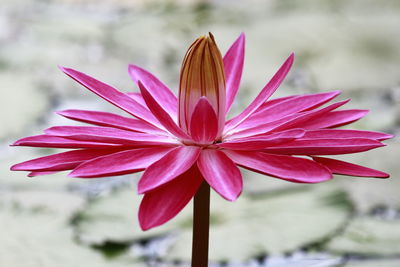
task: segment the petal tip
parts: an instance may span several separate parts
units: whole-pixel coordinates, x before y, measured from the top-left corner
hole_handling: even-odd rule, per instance
[[[144,219],[140,214],[140,212],[138,217],[140,227],[142,231],[147,231],[156,226],[158,225],[154,225],[154,223],[149,222]]]
[[[21,170],[17,167],[21,164],[14,164],[16,165],[12,165],[10,168],[10,171],[17,171]]]
[[[68,177],[75,178],[82,177],[81,175],[80,177],[79,170],[78,172],[76,168],[75,170],[73,170],[69,173],[67,175]]]
[[[71,69],[60,65],[57,65],[58,68],[63,72],[67,74],[69,72],[70,72]]]

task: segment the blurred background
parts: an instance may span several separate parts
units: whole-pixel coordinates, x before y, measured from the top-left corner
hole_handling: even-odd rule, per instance
[[[116,111],[113,107],[74,82],[58,70],[57,65],[72,67],[89,74],[126,92],[137,90],[127,75],[127,64],[134,63],[148,69],[176,91],[178,87],[180,64],[187,48],[195,38],[210,31],[214,34],[223,54],[241,32],[246,32],[246,57],[242,84],[233,113],[238,112],[249,103],[292,51],[296,53],[295,63],[288,77],[274,97],[342,89],[341,99],[353,98],[347,107],[371,110],[367,117],[354,124],[351,128],[383,131],[399,135],[400,117],[400,0],[269,0],[160,1],[152,0],[0,0],[0,151],[0,266],[16,267],[151,266],[187,266],[191,253],[191,205],[167,225],[145,232],[140,231],[136,213],[141,198],[135,194],[138,175],[88,180],[67,178],[65,172],[31,179],[21,172],[9,172],[10,164],[53,153],[54,149],[10,148],[9,144],[22,137],[41,133],[46,127],[73,123],[56,115],[54,111],[69,108]],[[229,203],[213,195],[212,200],[210,255],[212,266],[334,266],[391,267],[400,266],[400,144],[397,138],[386,142],[389,146],[358,155],[346,155],[339,158],[391,173],[391,178],[386,180],[338,176],[332,181],[315,185],[298,185],[244,171],[245,191],[236,203]]]

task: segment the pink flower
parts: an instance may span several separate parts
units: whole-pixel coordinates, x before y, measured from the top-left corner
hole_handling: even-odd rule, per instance
[[[163,224],[178,214],[192,198],[204,180],[221,196],[230,201],[236,200],[243,190],[242,177],[238,166],[291,182],[304,183],[317,183],[331,179],[333,174],[386,178],[388,174],[358,165],[321,156],[363,152],[383,145],[380,141],[393,137],[385,133],[334,128],[351,123],[363,117],[368,111],[355,109],[337,110],[350,100],[341,101],[321,107],[339,95],[338,91],[314,94],[298,95],[268,100],[282,82],[292,66],[294,57],[292,53],[250,105],[238,115],[228,120],[226,116],[231,107],[239,88],[244,58],[245,37],[242,33],[222,58],[212,34],[198,38],[187,51],[182,65],[178,98],[157,78],[145,70],[135,65],[129,65],[129,74],[140,89],[140,93],[124,93],[85,74],[69,68],[60,67],[63,72],[96,94],[128,113],[127,117],[105,112],[81,110],[66,110],[58,112],[62,116],[95,126],[57,126],[44,130],[45,134],[22,138],[12,145],[19,146],[69,148],[73,150],[31,160],[12,166],[11,170],[30,171],[29,177],[72,169],[69,176],[86,178],[103,177],[145,171],[138,183],[138,193],[144,195],[139,212],[140,226],[145,230]]]

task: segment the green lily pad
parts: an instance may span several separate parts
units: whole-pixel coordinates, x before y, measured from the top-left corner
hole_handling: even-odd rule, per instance
[[[264,253],[275,255],[294,250],[306,245],[328,238],[347,221],[351,208],[344,194],[332,192],[327,193],[323,190],[319,191],[307,188],[294,192],[279,194],[269,198],[267,194],[262,197],[252,199],[243,196],[235,203],[230,203],[218,197],[212,198],[211,211],[211,218],[217,218],[217,223],[211,223],[210,236],[210,259],[214,261],[242,261]],[[177,259],[190,261],[191,249],[191,232],[186,230],[179,234],[176,241],[166,257],[171,260]]]
[[[357,211],[361,213],[368,213],[369,211],[377,206],[387,206],[396,209],[400,209],[400,196],[399,192],[400,184],[398,162],[399,157],[400,159],[400,143],[396,140],[391,140],[386,142],[388,147],[380,148],[375,150],[352,155],[345,155],[338,157],[343,160],[378,169],[388,173],[392,176],[387,179],[382,179],[355,177],[338,176],[334,181],[339,186],[348,193],[350,198],[354,204]]]
[[[186,222],[191,215],[191,211],[188,207],[170,222],[162,226],[146,231],[142,231],[137,218],[138,210],[142,196],[137,195],[136,188],[132,186],[127,188],[121,189],[106,196],[100,196],[94,199],[89,203],[88,207],[79,214],[76,224],[76,230],[78,234],[78,238],[84,243],[94,245],[99,245],[109,241],[119,243],[125,243],[158,236],[178,228]]]
[[[130,266],[143,266],[142,264],[133,262],[119,262],[107,260],[99,253],[87,247],[78,244],[74,239],[74,234],[73,230],[65,221],[65,217],[59,216],[58,212],[54,210],[41,211],[33,207],[18,206],[8,205],[7,202],[1,202],[0,207],[0,227],[2,229],[2,239],[0,243],[0,266],[27,267],[68,267],[73,266],[80,267],[91,266],[104,267],[113,266],[117,267]],[[51,202],[55,199],[49,198],[48,201]],[[65,199],[65,201],[71,201],[71,199]]]
[[[0,194],[0,202],[3,207],[5,206],[12,207],[18,210],[29,210],[38,214],[51,214],[58,220],[68,222],[74,215],[77,212],[83,208],[86,201],[83,197],[79,195],[61,191],[31,190],[27,191],[5,191]]]
[[[29,127],[31,127],[43,116],[49,105],[49,97],[44,90],[41,90],[35,86],[36,80],[30,75],[26,73],[22,74],[4,73],[0,73],[0,79],[2,82],[2,86],[4,94],[0,99],[0,113],[3,114],[13,114],[8,116],[4,115],[1,118],[1,123],[8,126],[0,128],[0,139],[10,138],[21,135],[23,130],[25,130]]]
[[[357,262],[351,262],[344,265],[346,267],[378,267],[376,266],[383,267],[389,267],[400,266],[400,259],[379,259],[375,260],[365,260]]]
[[[341,254],[346,253],[369,255],[387,256],[390,255],[400,255],[400,220],[390,220],[366,216],[361,217],[357,217],[351,221],[349,225],[341,235],[335,238],[328,244],[327,249],[332,252]]]

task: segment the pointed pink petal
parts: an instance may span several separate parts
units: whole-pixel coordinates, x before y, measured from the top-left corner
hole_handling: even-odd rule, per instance
[[[146,109],[148,109],[148,108],[140,92],[130,92],[126,93],[128,96],[132,98]]]
[[[293,63],[294,59],[294,55],[293,52],[280,68],[276,74],[272,78],[255,99],[245,110],[226,124],[225,132],[226,132],[234,128],[241,123],[255,111],[273,94],[283,81],[290,69]]]
[[[239,139],[235,139],[230,141],[225,141],[219,144],[216,144],[218,147],[235,150],[257,150],[284,143],[289,142],[295,139],[303,137],[305,131],[302,129],[293,129],[282,132],[274,133],[266,135],[256,136],[243,138]]]
[[[293,182],[304,183],[316,183],[328,180],[332,178],[332,174],[326,167],[311,160],[307,159],[283,155],[275,155],[259,152],[231,151],[225,151],[226,154],[237,164],[245,168],[258,172]]]
[[[177,97],[171,92],[172,91],[153,75],[147,71],[135,65],[129,65],[128,70],[129,74],[134,82],[139,86],[138,83],[140,81],[160,106],[177,122]]]
[[[218,130],[218,120],[213,108],[208,101],[206,97],[201,97],[198,102],[193,112],[190,124],[190,134],[193,140],[199,143],[203,144],[207,144],[215,140]]]
[[[47,134],[56,136],[65,137],[71,139],[85,141],[92,141],[110,143],[114,143],[126,145],[135,145],[139,146],[152,145],[175,145],[179,143],[177,141],[166,136],[151,135],[151,134],[128,131],[114,128],[106,127],[84,126],[57,126],[46,129],[45,132]]]
[[[224,198],[229,201],[233,201],[237,199],[242,191],[243,186],[242,177],[240,171],[232,161],[221,151],[208,149],[205,149],[201,151],[197,164],[200,171],[204,178],[213,189],[217,192]]]
[[[275,121],[284,117],[295,113],[312,109],[322,105],[327,102],[331,100],[340,94],[339,90],[332,92],[316,94],[312,94],[297,96],[289,99],[285,101],[280,102],[274,105],[266,107],[262,110],[260,110],[254,113],[248,118],[239,126],[236,128],[244,129],[252,127],[255,125],[264,124],[268,122]]]
[[[384,178],[388,178],[389,174],[376,170],[362,166],[334,159],[318,157],[313,157],[313,160],[325,166],[330,169],[332,173],[337,174],[353,176],[368,177]]]
[[[150,165],[145,171],[138,184],[138,190],[139,194],[147,193],[148,192],[167,183],[188,170],[196,161],[200,153],[200,148],[195,146],[180,146],[167,153],[164,157]]]
[[[384,146],[381,142],[371,139],[359,138],[349,138],[347,139],[326,139],[304,140],[295,140],[285,144],[279,145],[265,149],[263,150],[268,153],[288,154],[295,155],[330,155],[343,154],[356,153],[365,151]]]
[[[362,110],[354,109],[352,110],[344,110],[334,111],[330,112],[325,115],[315,119],[316,120],[309,121],[303,124],[301,128],[308,129],[329,128],[342,126],[356,121],[360,119],[365,116],[368,112],[368,110]]]
[[[190,139],[190,137],[180,128],[178,126],[170,116],[157,102],[152,96],[149,92],[139,80],[139,87],[141,91],[143,97],[147,105],[150,110],[163,126],[171,133],[177,137],[184,139]]]
[[[193,167],[173,180],[163,186],[145,194],[140,205],[138,217],[142,230],[147,230],[165,223],[177,215],[187,204],[195,194],[203,181],[203,179],[196,166]]]
[[[61,70],[66,74],[94,93],[116,106],[141,120],[144,120],[153,124],[153,125],[160,126],[159,122],[155,118],[149,111],[139,104],[133,99],[127,95],[110,86],[87,75],[78,71],[68,68],[60,67]]]
[[[310,121],[314,121],[316,119],[333,110],[338,108],[343,105],[350,101],[348,100],[344,100],[330,105],[326,107],[316,110],[307,111],[299,113],[292,114],[282,118],[275,121],[269,122],[262,124],[256,125],[252,128],[247,129],[228,135],[229,139],[234,138],[244,137],[263,134],[273,131],[275,132],[280,131],[286,130],[292,128],[304,128],[304,124]]]
[[[11,145],[14,146],[24,146],[37,147],[60,148],[105,148],[120,147],[122,144],[104,143],[92,141],[82,141],[65,138],[56,136],[46,135],[37,135],[23,138],[18,140]]]
[[[373,139],[380,140],[380,141],[388,139],[393,138],[393,135],[381,132],[369,131],[360,130],[340,129],[320,129],[318,130],[310,130],[306,131],[306,132],[302,138],[303,139],[317,139],[340,138],[360,138]]]
[[[57,171],[32,171],[34,172],[30,172],[27,176],[29,177],[33,177],[47,175],[59,172]]]
[[[239,89],[242,73],[244,61],[245,47],[245,36],[243,32],[232,45],[229,49],[225,55],[223,59],[225,76],[226,76],[226,113],[228,113]]]
[[[73,170],[68,176],[85,178],[100,177],[112,176],[138,172],[143,170],[153,163],[159,160],[167,153],[173,149],[173,148],[152,147],[150,148],[132,149],[103,156],[87,161],[86,161]]]
[[[20,163],[16,164],[11,167],[11,170],[16,171],[60,171],[73,169],[84,161],[99,157],[108,154],[118,152],[118,150],[114,149],[86,149],[84,150],[77,150],[64,152],[42,157]]]
[[[84,110],[77,110],[71,109],[69,110],[58,111],[57,114],[73,120],[93,124],[95,125],[112,127],[127,130],[158,134],[166,134],[166,132],[144,121],[131,118],[124,117],[119,115],[107,112],[92,111]]]

